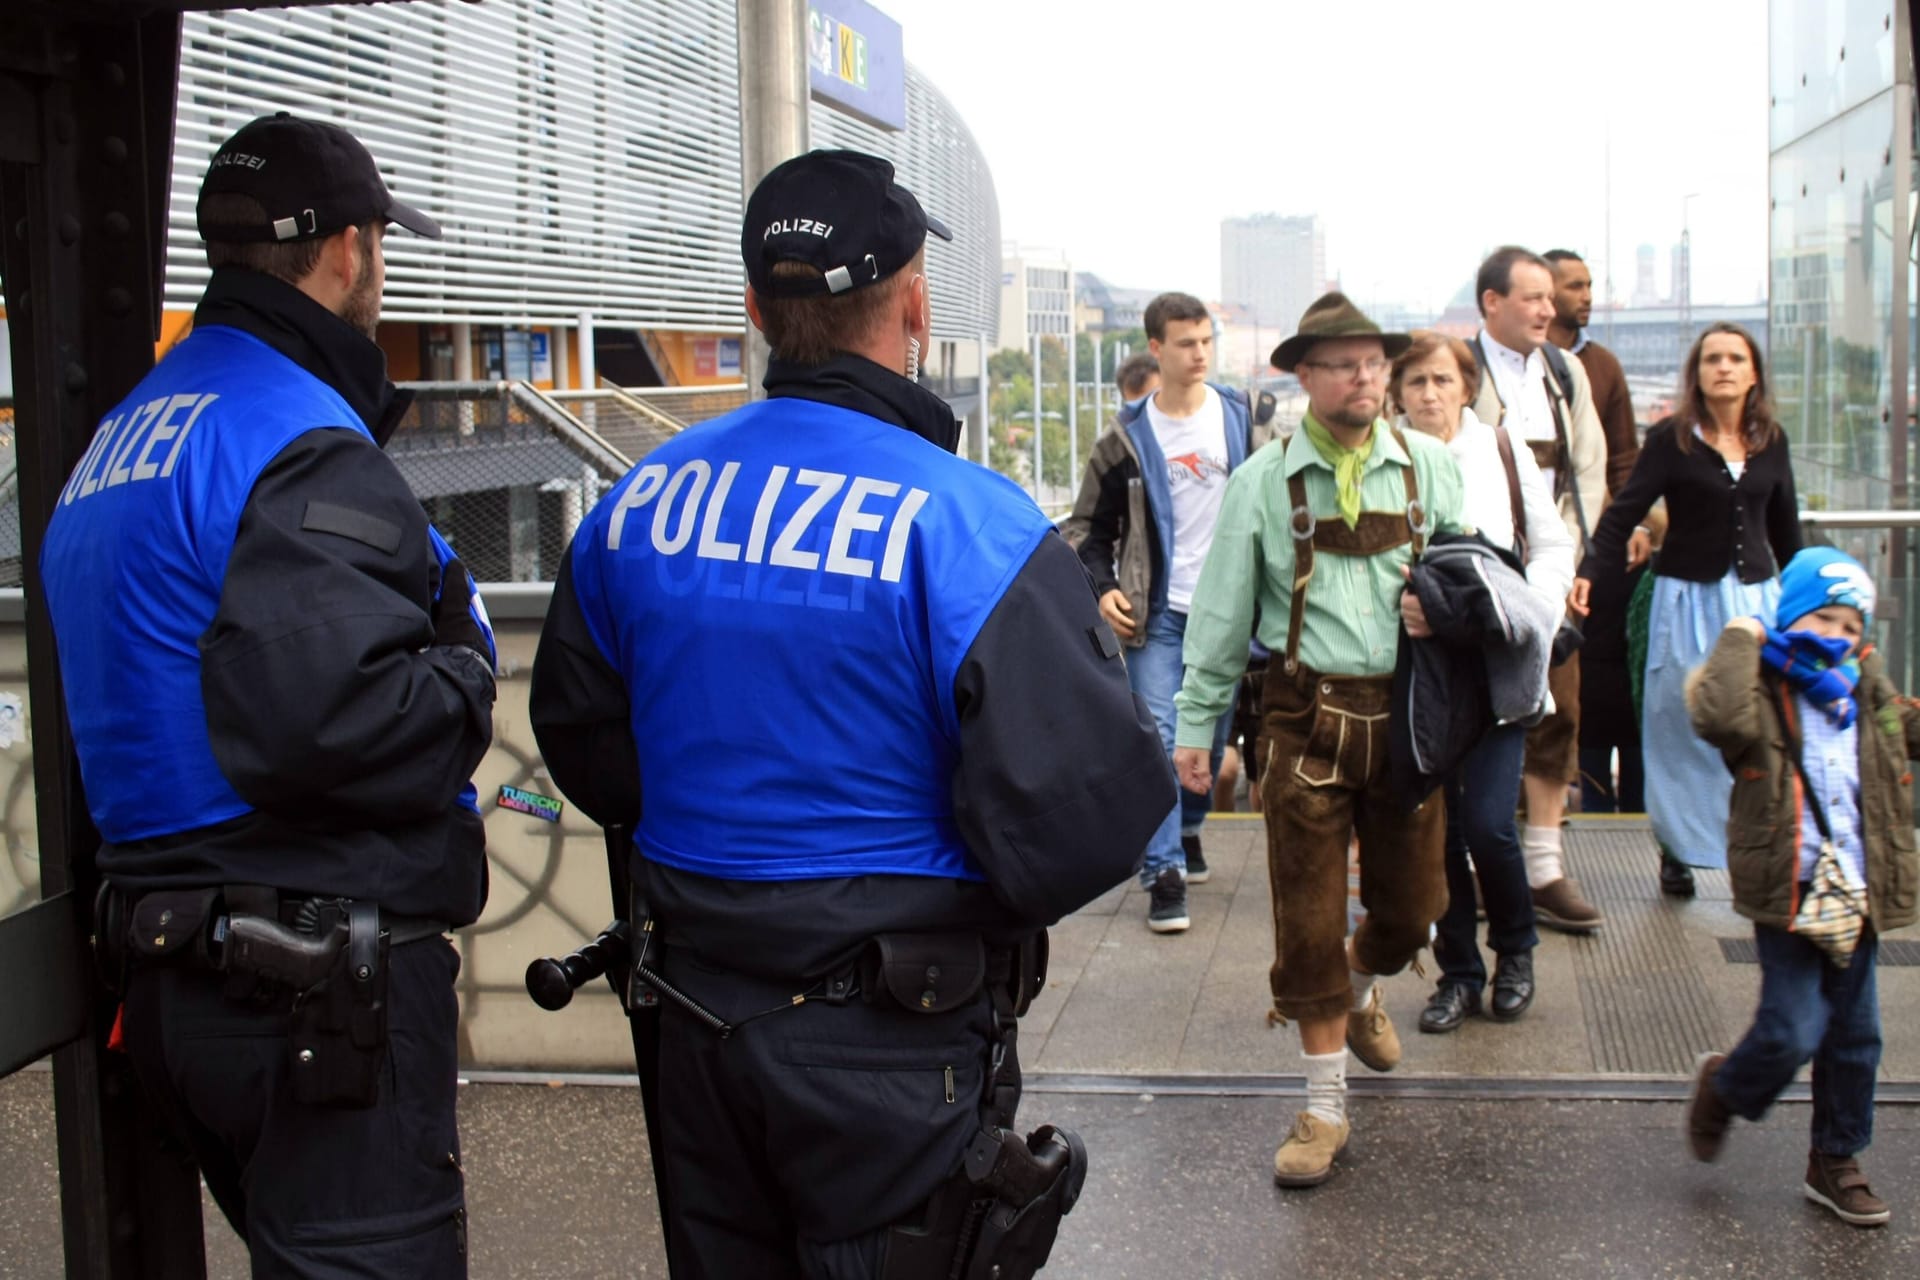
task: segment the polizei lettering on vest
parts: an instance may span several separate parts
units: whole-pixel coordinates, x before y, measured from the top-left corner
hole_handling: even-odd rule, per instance
[[[678,556],[690,548],[699,559],[770,566],[863,579],[876,577],[876,560],[854,554],[857,536],[885,533],[877,568],[880,581],[898,582],[904,570],[913,522],[931,494],[915,487],[902,494],[899,482],[782,465],[771,466],[754,502],[745,545],[722,538],[723,526],[738,531],[746,503],[730,514],[727,509],[742,464],[734,460],[721,463],[717,474],[708,459],[692,459],[670,470],[666,464],[648,464],[636,470],[613,507],[608,524],[606,550],[618,553],[626,539],[628,515],[653,504],[646,542],[661,556]],[[776,520],[778,508],[791,489],[807,491],[783,521]],[[816,531],[828,527],[825,554],[802,545],[820,545]],[[898,497],[889,513],[877,504]]]
[[[189,433],[205,409],[220,397],[216,394],[184,393],[161,397],[126,409],[121,416],[104,421],[62,492],[62,506],[107,488],[172,476]],[[168,441],[173,442],[162,459],[156,459],[156,448]]]

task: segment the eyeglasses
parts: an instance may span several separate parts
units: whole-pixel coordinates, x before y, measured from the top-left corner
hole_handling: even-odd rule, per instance
[[[1378,378],[1385,374],[1390,366],[1390,362],[1383,358],[1376,357],[1361,361],[1321,362],[1317,361],[1301,361],[1304,366],[1325,370],[1339,379],[1350,381],[1363,374],[1369,380]]]

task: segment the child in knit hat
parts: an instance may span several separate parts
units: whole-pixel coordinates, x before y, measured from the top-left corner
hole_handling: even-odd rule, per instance
[[[1731,1053],[1701,1055],[1687,1109],[1688,1141],[1696,1159],[1716,1159],[1734,1116],[1758,1121],[1808,1060],[1814,1060],[1812,1138],[1804,1194],[1851,1226],[1880,1226],[1891,1216],[1859,1167],[1858,1155],[1870,1142],[1881,1037],[1875,976],[1878,935],[1915,921],[1920,860],[1914,848],[1908,760],[1920,757],[1920,709],[1893,690],[1868,640],[1877,593],[1861,564],[1834,548],[1802,549],[1783,570],[1779,605],[1774,619],[1734,618],[1686,689],[1694,730],[1720,750],[1735,779],[1726,838],[1735,909],[1753,921],[1761,971],[1760,1003],[1750,1029]],[[1866,887],[1868,916],[1850,960],[1840,962],[1791,928],[1824,842],[1814,807],[1820,805],[1847,884]]]

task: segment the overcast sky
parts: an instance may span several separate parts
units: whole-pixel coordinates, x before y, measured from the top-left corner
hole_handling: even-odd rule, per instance
[[[1439,308],[1469,279],[1483,252],[1504,242],[1578,250],[1593,264],[1599,293],[1611,242],[1614,294],[1623,304],[1633,290],[1635,246],[1655,244],[1662,293],[1689,192],[1696,302],[1752,302],[1765,281],[1767,240],[1767,36],[1765,0],[1345,0],[1104,0],[876,0],[903,28],[907,57],[956,105],[987,157],[999,195],[1003,239],[1063,248],[1076,266],[1122,286],[1219,292],[1219,220],[1260,211],[1323,216],[1330,270],[1357,299]],[[1604,154],[1611,135],[1611,202]]]

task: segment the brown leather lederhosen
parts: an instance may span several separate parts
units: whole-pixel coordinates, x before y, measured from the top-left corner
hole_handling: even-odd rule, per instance
[[[1426,942],[1430,925],[1446,907],[1443,805],[1432,799],[1409,814],[1390,791],[1386,759],[1391,677],[1316,673],[1298,661],[1307,593],[1318,554],[1371,557],[1409,545],[1417,558],[1431,529],[1411,462],[1402,469],[1408,503],[1404,512],[1363,511],[1352,528],[1336,517],[1317,520],[1307,502],[1303,473],[1288,479],[1295,572],[1286,648],[1269,670],[1262,699],[1267,759],[1261,782],[1266,813],[1276,952],[1269,978],[1276,1011],[1285,1018],[1313,1020],[1346,1012],[1352,997],[1346,954],[1349,845],[1357,833],[1361,848],[1361,895],[1367,914],[1353,937],[1357,958],[1371,973],[1390,974],[1402,970]],[[1396,442],[1410,456],[1404,436],[1394,431]]]

